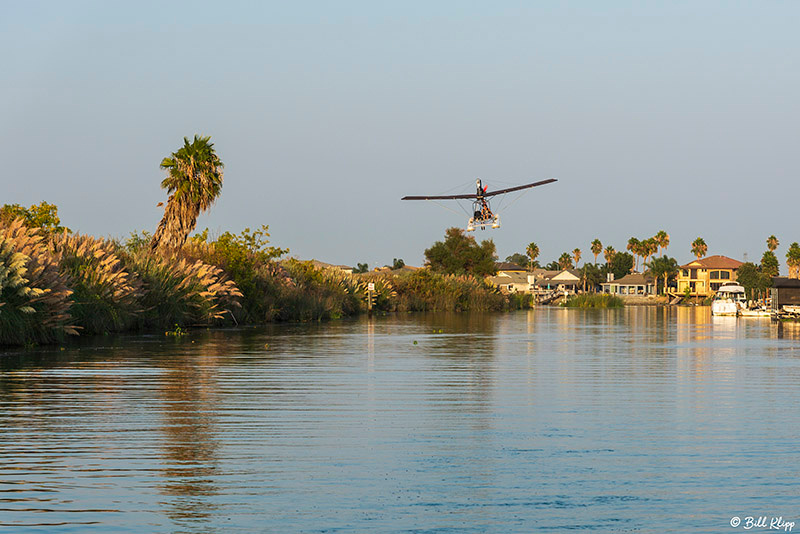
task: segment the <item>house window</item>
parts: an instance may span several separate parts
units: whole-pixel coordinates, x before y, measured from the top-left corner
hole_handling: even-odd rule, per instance
[[[730,278],[731,273],[728,271],[720,271],[719,274],[720,275],[719,277],[720,279],[729,280]]]
[[[720,272],[718,271],[711,271],[710,274],[710,279],[715,280],[720,279]]]
[[[691,269],[691,279],[696,279],[697,277],[697,269]]]
[[[684,277],[688,277],[689,275],[689,274],[688,270],[684,269],[682,269],[682,276]]]

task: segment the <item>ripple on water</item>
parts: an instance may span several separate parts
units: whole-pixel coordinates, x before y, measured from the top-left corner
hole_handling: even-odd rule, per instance
[[[544,308],[521,313],[493,315],[419,315],[220,331],[198,331],[178,341],[146,336],[88,340],[64,351],[33,351],[0,360],[0,526],[12,532],[287,532],[300,531],[513,532],[582,530],[604,532],[722,532],[733,515],[767,513],[792,519],[798,497],[798,406],[800,370],[799,336],[770,323],[717,322],[702,311],[657,308],[587,311]]]

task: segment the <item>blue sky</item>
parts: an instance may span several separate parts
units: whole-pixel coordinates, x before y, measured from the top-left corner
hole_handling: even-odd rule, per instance
[[[668,253],[682,263],[690,260],[690,242],[699,235],[709,244],[709,253],[759,260],[768,234],[778,235],[780,260],[791,241],[800,241],[798,133],[800,126],[800,40],[797,36],[800,2],[757,2],[438,2],[375,3],[371,2],[202,3],[6,2],[0,21],[0,155],[3,159],[0,203],[57,203],[63,223],[81,232],[121,237],[133,230],[154,229],[161,215],[160,161],[194,133],[211,135],[226,168],[222,197],[197,225],[215,232],[269,224],[274,245],[290,248],[293,255],[337,263],[389,264],[396,257],[421,265],[424,251],[451,226],[464,226],[466,217],[429,203],[400,202],[403,195],[467,191],[478,176],[495,187],[555,177],[559,182],[529,192],[503,212],[501,230],[477,232],[478,239],[493,238],[502,258],[536,241],[546,262],[579,246],[587,259],[592,238],[622,249],[630,236],[645,238],[664,228],[673,238]]]

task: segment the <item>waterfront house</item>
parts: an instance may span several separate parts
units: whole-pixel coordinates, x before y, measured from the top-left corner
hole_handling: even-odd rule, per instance
[[[524,271],[499,271],[497,275],[485,278],[487,282],[497,287],[504,293],[531,292],[534,286],[533,285],[534,276]]]
[[[537,268],[534,272],[534,284],[537,290],[555,290],[571,292],[576,292],[582,286],[581,272],[574,269],[566,269],[559,271],[547,271]]]
[[[602,284],[602,292],[624,296],[647,296],[656,294],[656,284],[652,277],[639,273],[631,273],[626,275],[618,280],[611,280]]]
[[[738,268],[744,263],[722,255],[715,255],[693,261],[680,267],[677,279],[677,292],[684,295],[688,287],[690,296],[707,297],[713,295],[719,287],[727,283],[735,282]]]

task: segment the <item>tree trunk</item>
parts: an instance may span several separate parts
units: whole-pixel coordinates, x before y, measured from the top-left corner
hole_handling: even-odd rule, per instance
[[[159,249],[163,250],[176,251],[181,249],[185,243],[189,234],[194,228],[196,224],[198,213],[197,209],[180,205],[175,201],[173,195],[169,199],[165,208],[164,215],[161,220],[151,242],[150,246],[153,251]]]

